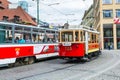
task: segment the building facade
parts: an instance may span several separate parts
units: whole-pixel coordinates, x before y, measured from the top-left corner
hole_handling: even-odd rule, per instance
[[[13,6],[10,7],[10,4],[13,4],[11,3],[6,0],[0,0],[0,21],[9,22],[20,24],[28,25],[32,25],[36,26],[37,24],[35,20],[35,18],[34,18],[19,6],[17,6],[17,7],[13,5]],[[0,43],[4,43],[5,41],[9,39],[10,40],[12,36],[11,37],[12,31],[0,31],[0,35],[1,39],[0,37]],[[0,29],[4,29],[5,27],[0,25]]]
[[[101,42],[100,40],[102,48],[103,49],[108,49],[109,44],[111,45],[111,49],[120,49],[120,24],[116,24],[114,23],[114,19],[115,17],[120,18],[120,0],[95,0],[93,1],[94,13],[94,28],[98,30],[100,32],[100,36]]]
[[[5,0],[0,0],[0,11],[4,9],[8,9],[8,7],[10,3],[9,1]]]
[[[84,15],[82,19],[82,21],[80,25],[83,25],[84,27],[93,28],[94,24],[94,13],[93,15],[94,11],[93,6],[92,4],[89,9],[85,11]]]

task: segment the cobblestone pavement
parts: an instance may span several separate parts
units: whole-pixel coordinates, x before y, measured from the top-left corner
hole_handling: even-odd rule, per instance
[[[111,66],[111,69],[107,70],[104,72],[100,74],[95,76],[95,77],[88,79],[91,80],[120,80],[120,57],[115,65],[114,63],[112,68]],[[116,51],[110,51],[110,53],[120,54],[120,51],[118,50]],[[118,56],[120,56],[119,54]]]
[[[46,61],[41,61],[41,62],[30,65],[23,66],[11,68],[9,69],[1,69],[0,72],[0,80],[120,80],[120,63],[119,58],[120,60],[120,51],[114,50],[104,50],[103,52],[102,50],[102,55],[101,55],[97,58],[89,62],[81,63],[83,62],[76,61],[72,62],[68,62],[64,60],[59,59],[55,59]]]

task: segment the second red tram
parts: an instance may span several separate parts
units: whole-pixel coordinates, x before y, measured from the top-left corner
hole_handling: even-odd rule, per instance
[[[80,59],[85,57],[89,59],[94,56],[95,56],[99,55],[100,51],[99,32],[98,32],[94,30],[86,29],[83,28],[79,29],[64,29],[60,30],[59,35],[59,56],[63,58],[67,58],[70,59],[75,58]]]

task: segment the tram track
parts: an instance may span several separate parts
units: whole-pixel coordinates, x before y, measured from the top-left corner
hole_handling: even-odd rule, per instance
[[[69,64],[67,63],[71,64],[71,65],[60,68],[55,68],[54,70],[48,71],[41,73],[28,76],[17,79],[15,80],[22,80],[32,77],[42,75],[40,76],[48,74],[59,71],[64,70],[71,70],[69,68],[77,66],[81,64],[83,64],[87,61],[81,61],[80,63],[80,60],[74,60],[72,61],[68,61],[61,64]],[[88,72],[95,73],[93,71],[89,70],[78,69],[80,70],[79,71]],[[91,60],[91,61],[96,59],[97,58],[99,57],[93,57]],[[73,65],[73,63],[74,63],[74,64]],[[73,70],[73,69],[72,68],[72,70]]]
[[[11,68],[7,70],[7,69],[5,71],[3,70],[2,70],[0,74],[1,78],[1,79],[6,80],[90,80],[88,79],[93,80],[90,78],[92,78],[99,75],[103,73],[103,75],[105,75],[109,77],[112,74],[108,74],[104,73],[105,71],[109,70],[117,65],[120,62],[117,62],[118,58],[119,60],[120,54],[115,54],[115,55],[112,53],[106,53],[102,52],[104,53],[98,57],[94,57],[90,62],[81,62],[78,60],[70,61],[62,60],[58,58],[50,60],[43,61],[35,63],[36,64],[22,66],[13,68],[13,69]],[[4,72],[6,71],[8,71],[10,72],[6,74],[14,73],[12,74],[16,75],[11,77],[9,76],[7,79],[3,78],[1,74],[6,73]],[[117,75],[113,75],[113,77],[118,77],[119,79],[119,76]],[[107,50],[106,52],[108,52]]]
[[[0,70],[5,70],[15,68],[24,66],[31,65],[33,65],[31,64],[21,65],[19,66],[9,67],[8,64],[4,64],[6,65],[1,65],[0,68]],[[36,64],[37,63],[45,61],[57,59],[59,57],[57,56],[53,57],[52,57],[41,59],[36,60],[33,64]]]
[[[92,70],[86,69],[69,69],[71,68],[79,65],[80,63],[76,61],[70,62],[65,62],[68,63],[73,63],[73,62],[77,64],[72,64],[69,66],[64,67],[55,69],[50,71],[38,74],[37,74],[30,76],[25,77],[17,79],[18,80],[24,80],[31,77],[37,76],[41,75],[40,76],[48,74],[55,72],[58,72],[62,70],[70,70],[83,72],[85,73],[81,75],[81,74],[76,75],[74,76],[70,76],[70,77],[66,79],[66,78],[62,80],[72,80],[76,78],[77,77],[81,77],[81,79],[79,80],[88,80],[93,77],[99,75],[104,72],[112,68],[113,67],[115,66],[113,66],[106,68],[105,67],[109,65],[110,65],[116,61],[115,57],[116,58],[118,56],[120,56],[120,55],[113,55],[112,53],[113,59],[111,59],[111,62],[101,66]],[[96,59],[98,57],[95,57],[91,59],[91,61]],[[88,75],[90,76],[86,77],[86,75]],[[94,74],[93,75],[89,75],[90,74]],[[119,63],[115,64],[116,65]],[[103,69],[105,70],[102,70]]]
[[[21,80],[27,78],[33,77],[39,75],[43,75],[47,74],[61,70],[62,70],[75,66],[76,64],[72,65],[66,67],[60,68],[54,70],[41,73],[29,76],[17,79],[17,80]]]

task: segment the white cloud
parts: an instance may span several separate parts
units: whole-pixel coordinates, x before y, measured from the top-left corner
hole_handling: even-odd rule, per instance
[[[40,2],[40,19],[46,21],[50,23],[65,23],[67,21],[74,24],[80,24],[81,20],[85,10],[89,8],[88,7],[92,4],[93,0],[85,0],[87,1],[79,0],[53,0],[55,1],[51,0],[39,0]],[[35,0],[34,1],[30,0],[24,0],[22,1],[27,1],[29,4],[29,12],[32,16],[36,17],[37,13],[37,8]],[[17,0],[10,0],[8,1],[15,3],[19,1]],[[56,5],[55,5],[56,3],[60,3]],[[52,6],[47,6],[50,5]],[[19,0],[20,1],[22,0]]]

